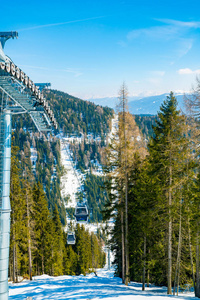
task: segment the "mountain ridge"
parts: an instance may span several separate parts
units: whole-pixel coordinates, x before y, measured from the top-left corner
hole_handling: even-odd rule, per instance
[[[163,93],[165,94],[156,95],[145,97],[132,96],[128,97],[128,104],[130,113],[135,114],[152,115],[156,115],[159,110],[160,107],[163,102],[169,94],[167,93]],[[111,108],[115,109],[117,102],[117,97],[107,97],[103,98],[90,99],[87,101],[93,101],[94,104],[104,106],[104,105]],[[178,104],[178,108],[182,110],[184,110],[184,98],[190,95],[191,94],[188,94],[174,93],[176,98],[177,98]]]

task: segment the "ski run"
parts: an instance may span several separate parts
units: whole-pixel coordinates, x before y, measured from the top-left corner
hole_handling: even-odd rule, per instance
[[[93,273],[83,276],[84,275],[76,276],[64,276],[52,277],[47,275],[35,276],[32,281],[26,280],[17,284],[10,283],[9,290],[9,300],[24,300],[30,297],[34,300],[43,300],[47,299],[51,300],[71,299],[83,299],[91,299],[95,300],[99,299],[110,300],[146,300],[149,298],[153,300],[162,300],[171,299],[169,300],[177,299],[177,296],[171,296],[167,295],[167,287],[161,287],[151,286],[145,289],[147,291],[142,291],[142,283],[131,282],[128,287],[121,283],[121,278],[114,277],[114,270],[109,270],[106,268],[97,270],[97,276]],[[186,292],[180,293],[178,299],[183,300],[181,299],[189,300],[196,299],[194,293]]]
[[[24,280],[19,283],[9,283],[9,300],[15,300],[19,299],[21,300],[30,299],[34,300],[55,299],[91,299],[96,300],[100,299],[111,300],[115,299],[120,300],[145,300],[149,298],[157,300],[177,299],[177,296],[167,295],[167,287],[158,287],[151,285],[142,291],[142,283],[131,282],[128,286],[123,285],[121,278],[114,276],[114,269],[108,270],[108,263],[104,269],[98,269],[96,273],[87,274],[86,276],[81,275],[77,276],[71,276],[67,275],[54,277],[46,275],[35,276],[32,281]],[[65,172],[61,180],[61,192],[63,198],[69,196],[70,200],[66,207],[75,207],[77,204],[76,193],[81,190],[82,190],[85,177],[76,167],[76,165],[72,158],[72,154],[69,146],[71,141],[75,139],[79,143],[81,139],[76,137],[70,138],[59,136],[61,144],[61,159]],[[108,138],[110,143],[116,132],[118,124],[118,119],[116,114],[112,120],[112,128]],[[194,296],[194,292],[189,292],[186,287],[185,291],[179,293],[179,299],[191,300],[196,299]],[[33,169],[35,168],[35,164],[37,157],[36,149],[31,149],[31,158]],[[91,224],[89,223],[84,226],[90,231],[96,232],[99,225],[103,224]],[[71,222],[70,218],[67,218],[67,223]],[[112,256],[111,260],[113,260],[113,255]]]

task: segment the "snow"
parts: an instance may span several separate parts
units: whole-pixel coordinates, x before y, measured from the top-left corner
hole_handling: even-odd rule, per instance
[[[68,207],[76,207],[76,194],[79,189],[81,189],[82,183],[82,176],[80,172],[78,172],[74,166],[73,160],[72,158],[72,154],[69,148],[69,139],[67,138],[63,138],[60,140],[61,144],[61,159],[62,165],[63,165],[66,172],[62,177],[61,180],[61,194],[63,198],[69,195],[71,201],[65,206]]]
[[[97,276],[93,273],[83,276],[84,275],[76,276],[64,276],[52,277],[47,275],[35,276],[31,282],[27,280],[17,284],[10,283],[9,294],[9,300],[22,300],[31,297],[35,300],[55,299],[91,299],[96,300],[100,299],[109,300],[147,300],[147,298],[158,300],[165,300],[167,299],[174,300],[178,298],[174,296],[167,296],[167,287],[158,287],[152,286],[146,289],[146,291],[142,291],[142,283],[131,282],[129,286],[122,284],[120,278],[114,276],[114,271],[105,269],[97,269]],[[179,294],[179,299],[191,300],[195,298],[193,293]]]
[[[36,166],[37,156],[37,149],[33,147],[30,147],[31,157],[30,157],[32,165],[32,169],[35,173]]]
[[[111,126],[111,130],[109,134],[108,135],[108,142],[111,143],[111,141],[115,136],[117,132],[118,128],[118,115],[116,114],[114,114],[114,118],[112,120]]]
[[[153,300],[164,300],[168,299],[173,300],[177,299],[177,297],[167,295],[167,288],[151,286],[144,291],[142,291],[142,283],[131,282],[128,287],[121,283],[121,279],[117,277],[114,277],[114,269],[108,270],[107,266],[103,269],[97,270],[97,276],[93,273],[90,274],[77,276],[70,276],[66,275],[62,276],[54,277],[46,275],[37,276],[33,277],[33,281],[24,280],[23,282],[17,284],[9,283],[9,300],[24,300],[28,297],[32,297],[33,300],[43,300],[48,299],[50,300],[65,299],[77,300],[82,299],[90,300],[89,299],[97,300],[101,299],[108,300],[147,300],[147,298],[151,298]],[[83,175],[76,169],[72,158],[72,154],[69,148],[69,142],[75,139],[81,140],[84,137],[78,138],[74,137],[66,138],[59,136],[61,143],[61,157],[62,163],[67,173],[61,178],[62,188],[62,198],[70,194],[71,201],[66,207],[76,207],[76,192],[81,189],[84,180]],[[112,129],[109,135],[109,141],[116,134],[118,122],[118,118],[116,114],[112,122]],[[89,223],[84,226],[90,231],[96,232],[98,227],[104,226],[104,223],[94,224]],[[179,299],[191,300],[196,299],[192,293],[179,294]],[[37,159],[37,154],[36,149],[31,148],[31,161],[34,166]],[[111,262],[114,260],[113,253],[110,253],[111,257],[110,258]],[[111,222],[109,226],[113,226],[114,222]],[[99,170],[101,166],[97,166],[97,170]],[[88,136],[92,139],[93,137]]]

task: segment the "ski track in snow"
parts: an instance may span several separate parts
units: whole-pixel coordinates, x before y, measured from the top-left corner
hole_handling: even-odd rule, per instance
[[[27,280],[17,284],[10,284],[9,293],[9,300],[24,300],[28,297],[32,297],[35,300],[43,300],[47,299],[51,300],[64,299],[70,299],[74,300],[83,299],[91,299],[96,300],[100,299],[109,300],[146,300],[149,298],[153,300],[164,300],[169,299],[173,300],[178,298],[167,294],[167,287],[157,287],[153,286],[145,289],[147,291],[142,291],[142,283],[131,282],[128,287],[121,283],[121,279],[113,276],[114,270],[109,271],[106,268],[97,270],[97,277],[94,273],[83,276],[84,275],[76,276],[64,276],[52,277],[47,275],[35,276],[32,281],[27,281]],[[184,294],[179,294],[178,299],[182,299],[189,300],[196,299],[193,293],[186,293]]]
[[[76,205],[76,196],[75,196],[78,189],[81,189],[81,183],[82,177],[81,179],[81,174],[78,173],[78,170],[75,169],[72,157],[72,155],[69,148],[69,143],[67,138],[64,138],[60,140],[61,146],[61,161],[66,171],[66,173],[61,179],[61,193],[62,197],[66,197],[68,195],[70,196],[70,200],[66,207],[75,207]]]
[[[111,143],[111,141],[115,136],[117,132],[118,128],[118,115],[116,114],[114,114],[114,118],[112,120],[111,130],[109,134],[108,135],[108,142]]]
[[[114,277],[114,271],[107,270],[106,268],[97,270],[98,277],[93,273],[86,276],[81,275],[79,276],[64,276],[52,277],[47,275],[35,276],[32,281],[26,280],[17,284],[9,283],[9,300],[24,300],[28,297],[32,297],[33,300],[43,300],[47,299],[51,300],[64,299],[70,299],[74,300],[83,299],[89,300],[90,299],[96,300],[100,299],[111,300],[146,300],[149,298],[153,300],[164,300],[169,299],[173,300],[178,298],[167,294],[167,287],[157,287],[153,286],[145,289],[147,291],[141,291],[142,287],[141,283],[132,282],[128,287],[121,283],[121,279],[117,277]],[[69,147],[69,142],[70,138],[60,138],[61,144],[61,157],[62,163],[67,172],[62,178],[62,197],[69,195],[72,201],[66,207],[76,207],[76,201],[75,194],[81,187],[81,180],[83,179],[74,166]],[[118,122],[118,118],[116,114],[112,120],[112,129],[109,135],[109,142],[111,142],[112,137],[116,134]],[[194,297],[194,293],[186,293],[184,294],[179,294],[179,299],[191,300],[198,299]],[[31,149],[31,158],[33,166],[33,170],[37,157],[37,153],[35,149]],[[90,231],[96,232],[99,224],[86,224],[86,228]],[[111,261],[113,260],[113,256],[111,252]]]

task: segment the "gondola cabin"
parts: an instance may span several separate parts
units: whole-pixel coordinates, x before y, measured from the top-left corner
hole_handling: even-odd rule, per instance
[[[81,223],[87,223],[88,221],[88,214],[89,216],[88,210],[86,205],[77,205],[77,207],[75,209],[75,214],[76,222]]]
[[[75,233],[73,232],[68,232],[67,237],[67,244],[70,245],[75,245],[76,241]]]

